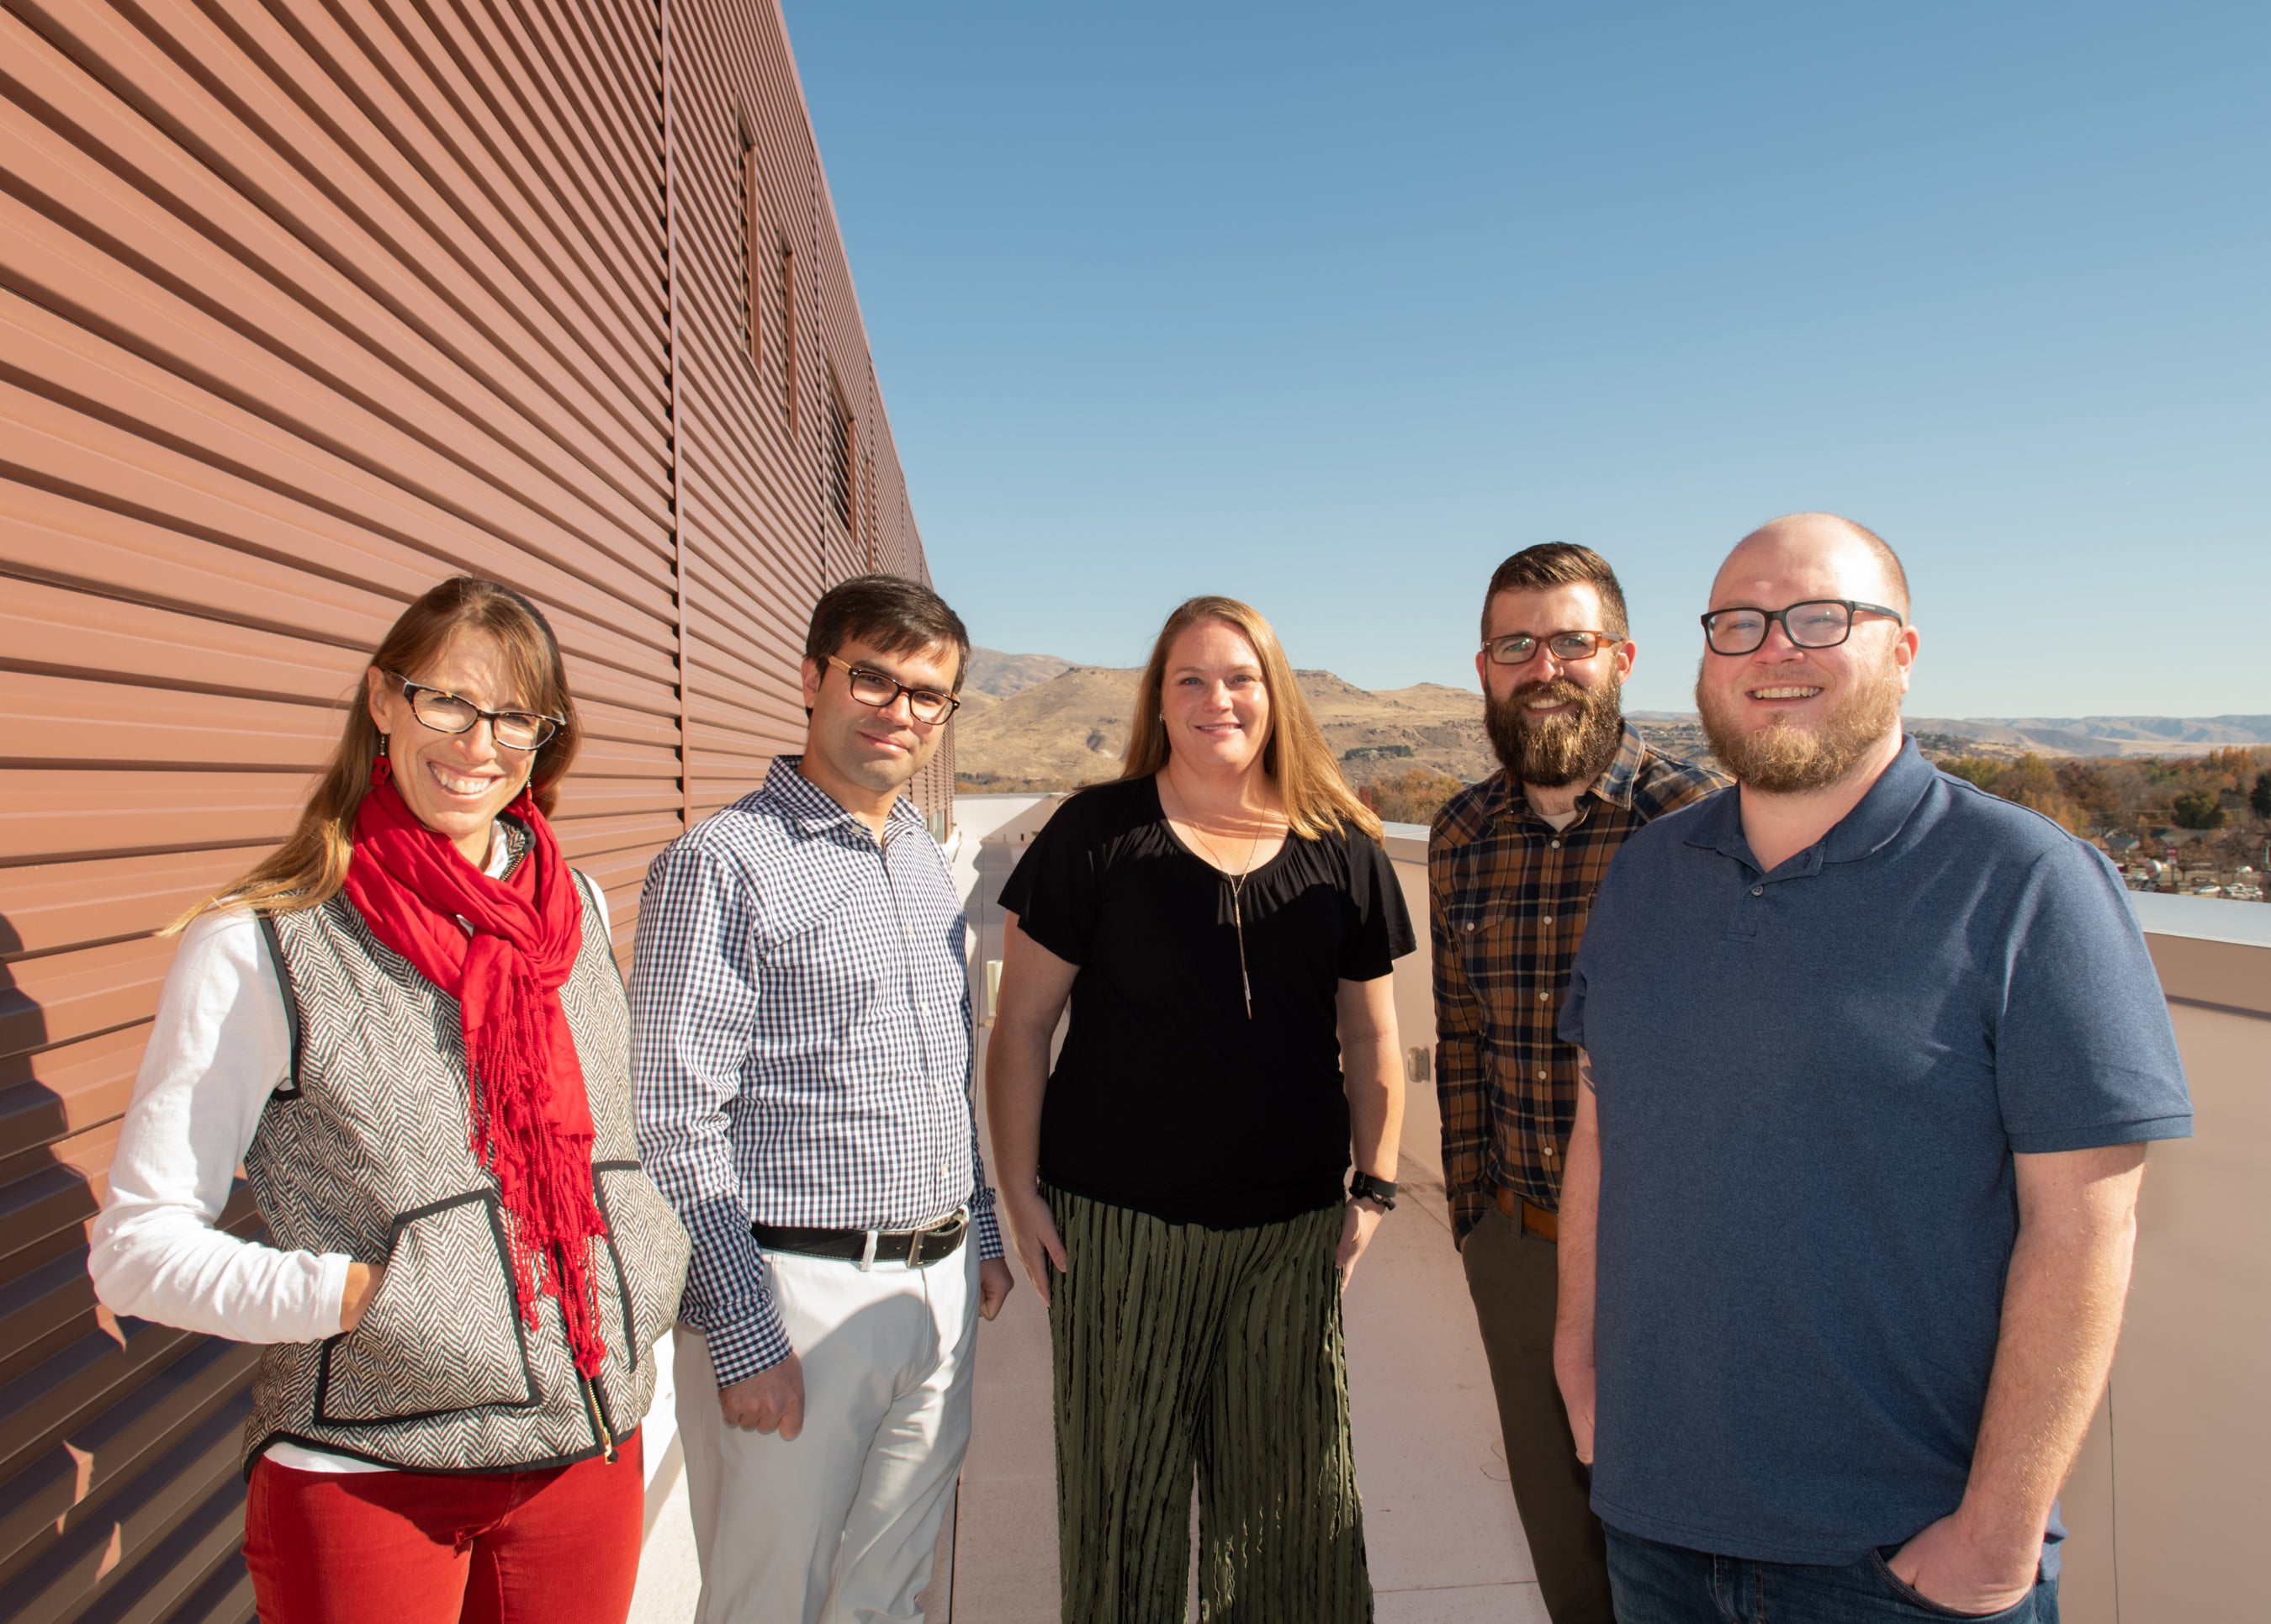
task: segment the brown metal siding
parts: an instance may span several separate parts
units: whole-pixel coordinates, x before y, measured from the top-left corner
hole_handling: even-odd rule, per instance
[[[13,0],[0,21],[0,1620],[246,1618],[236,1450],[250,1350],[111,1316],[93,1301],[84,1242],[172,948],[155,927],[252,863],[290,824],[373,644],[406,600],[463,569],[511,581],[544,604],[562,637],[589,731],[558,819],[564,847],[609,890],[619,956],[628,954],[639,880],[659,845],[756,782],[770,756],[800,736],[795,667],[811,601],[853,562],[825,533],[815,391],[835,365],[875,463],[864,514],[881,567],[926,576],[778,9],[762,0],[674,0],[666,135],[663,0],[533,6],[462,0],[156,0],[129,9],[72,0]],[[748,336],[738,172],[748,146],[769,244],[790,242],[798,271],[795,364]],[[258,1222],[242,1194],[223,1221],[249,1233]],[[934,769],[921,790],[940,807],[951,777]]]

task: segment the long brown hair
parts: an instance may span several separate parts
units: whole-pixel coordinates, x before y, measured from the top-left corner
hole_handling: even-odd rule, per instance
[[[1276,783],[1292,832],[1312,840],[1339,828],[1353,826],[1376,841],[1383,838],[1381,820],[1350,789],[1298,685],[1292,669],[1271,626],[1255,608],[1235,599],[1210,595],[1190,598],[1172,613],[1158,636],[1138,687],[1136,714],[1124,759],[1122,778],[1149,776],[1165,769],[1171,751],[1163,717],[1163,687],[1172,645],[1185,630],[1205,622],[1220,622],[1240,633],[1256,653],[1270,708],[1270,734],[1263,747],[1262,767]]]
[[[548,817],[557,802],[560,784],[577,752],[580,727],[556,640],[540,609],[513,589],[480,577],[463,576],[442,581],[406,608],[369,657],[368,667],[414,678],[440,659],[450,640],[461,632],[484,632],[498,642],[520,704],[566,721],[537,751],[528,786],[538,806]],[[368,704],[368,676],[359,673],[339,742],[288,838],[254,868],[168,927],[167,935],[179,930],[206,910],[223,904],[262,913],[290,913],[317,906],[340,891],[350,863],[355,816],[367,793],[382,740]]]

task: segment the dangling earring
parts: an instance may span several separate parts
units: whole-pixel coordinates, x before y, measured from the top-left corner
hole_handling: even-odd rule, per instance
[[[377,753],[378,757],[383,759],[388,756],[389,751],[389,741],[388,735],[383,734],[379,735]]]

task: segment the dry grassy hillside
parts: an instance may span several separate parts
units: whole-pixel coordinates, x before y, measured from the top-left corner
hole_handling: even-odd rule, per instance
[[[1047,675],[1063,663],[1050,657],[1008,655],[975,649],[964,708],[957,719],[957,786],[966,791],[1037,791],[1070,788],[1117,777],[1130,726],[1136,670],[1075,666]],[[1483,727],[1481,697],[1471,690],[1430,683],[1375,692],[1361,689],[1327,671],[1302,671],[1297,679],[1347,778],[1356,785],[1401,776],[1418,769],[1473,783],[1496,769]],[[2205,719],[2099,718],[2062,722],[2008,722],[1909,719],[1906,724],[1927,757],[2010,761],[2032,753],[2053,759],[2083,753],[2135,756],[2198,755],[2201,737],[2234,741],[2240,749],[2271,743],[2271,717],[2230,716]],[[1709,763],[1713,757],[1693,712],[1637,711],[1629,718],[1650,745],[1676,757]]]
[[[1073,787],[1116,777],[1129,733],[1136,670],[1076,667],[988,704],[966,708],[957,721],[957,785],[970,791],[1047,790]],[[1483,731],[1479,695],[1435,683],[1372,694],[1325,671],[1305,671],[1297,678],[1347,776],[1355,783],[1420,765],[1471,782],[1495,767]]]

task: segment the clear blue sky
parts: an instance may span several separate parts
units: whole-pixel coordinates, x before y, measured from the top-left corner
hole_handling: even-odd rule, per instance
[[[1905,556],[1925,639],[1911,715],[2271,712],[2271,5],[1299,4],[788,0],[790,28],[934,576],[984,644],[1131,665],[1176,600],[1203,590],[1247,597],[1274,621],[1294,659],[1372,688],[1471,680],[1480,590],[1498,559],[1537,540],[1579,540],[1608,553],[1627,586],[1640,650],[1631,707],[1686,708],[1709,575],[1742,532],[1782,510],[1828,507],[1870,523]]]

